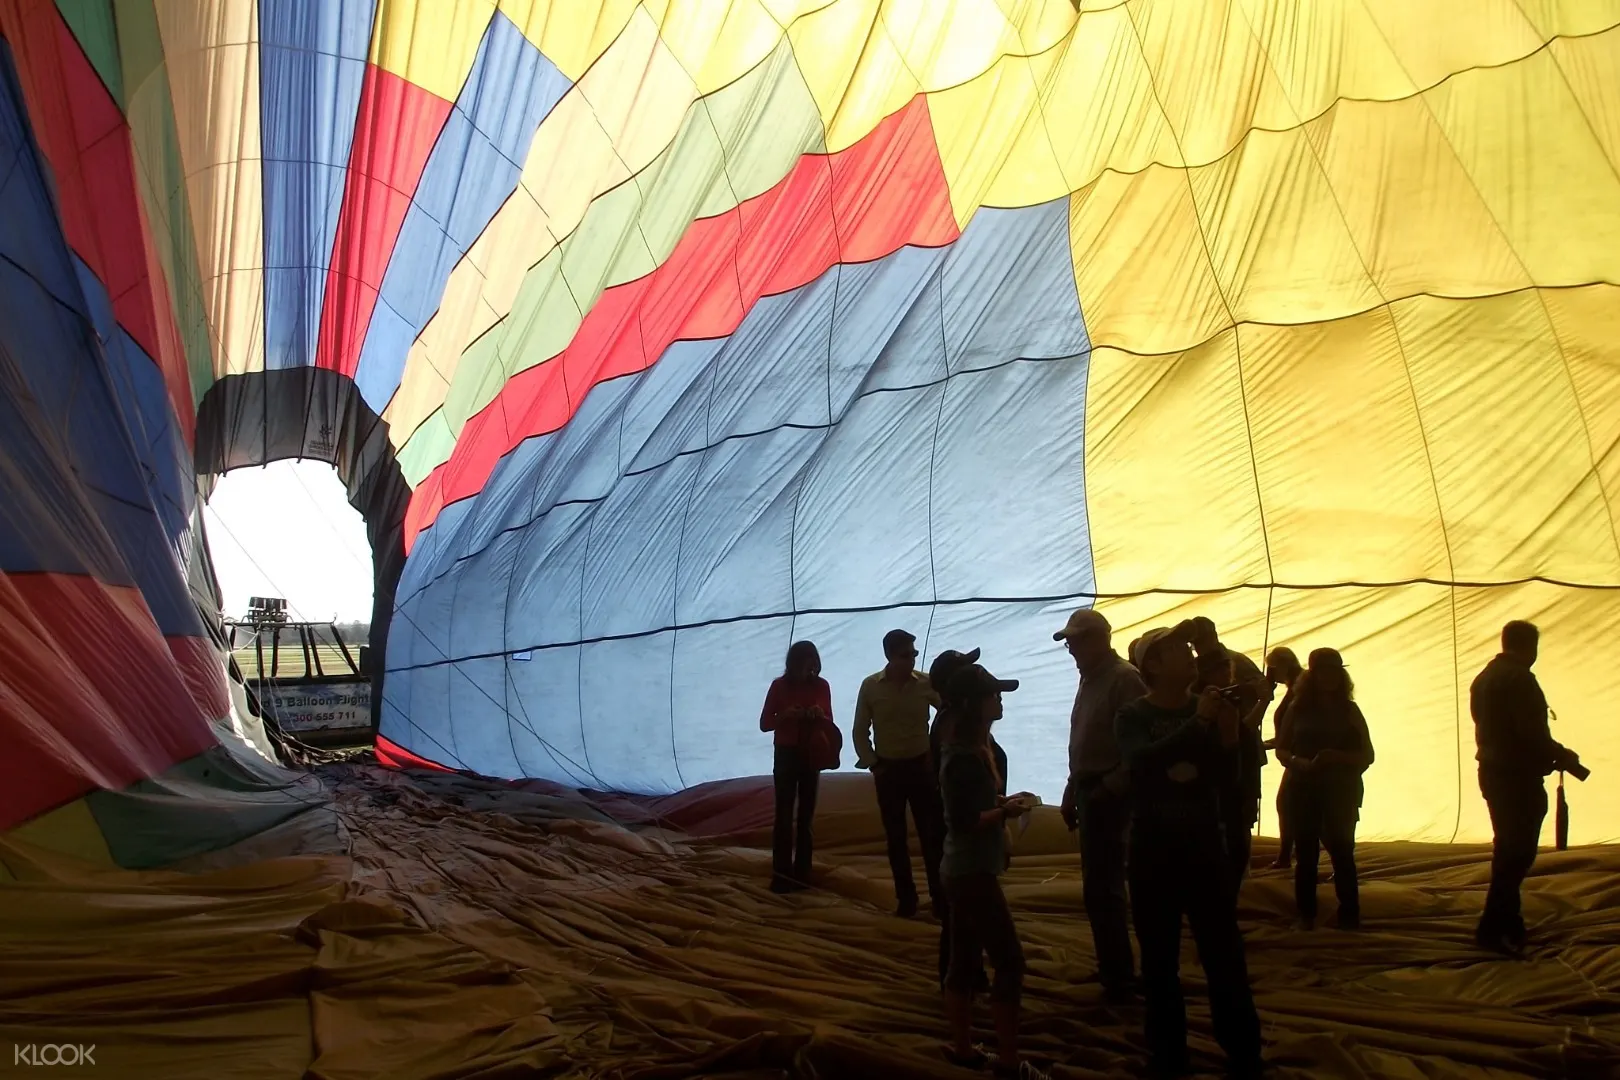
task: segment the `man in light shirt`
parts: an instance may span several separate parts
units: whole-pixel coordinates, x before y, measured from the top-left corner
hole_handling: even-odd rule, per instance
[[[1069,775],[1061,806],[1066,825],[1079,831],[1084,901],[1098,959],[1098,974],[1108,1000],[1122,1003],[1134,992],[1134,960],[1129,933],[1126,861],[1129,808],[1126,794],[1128,773],[1122,761],[1113,723],[1121,708],[1144,696],[1148,691],[1137,669],[1113,651],[1109,621],[1094,609],[1075,610],[1053,640],[1062,641],[1079,669],[1081,680],[1070,718]]]
[[[906,811],[909,804],[921,847],[930,897],[935,903],[942,896],[937,875],[941,856],[943,814],[929,739],[929,709],[941,704],[926,675],[915,670],[917,654],[914,635],[898,628],[887,633],[882,642],[887,665],[861,682],[855,710],[854,735],[858,767],[872,770],[897,899],[897,916],[912,917],[918,910],[918,895],[912,872],[907,832]]]

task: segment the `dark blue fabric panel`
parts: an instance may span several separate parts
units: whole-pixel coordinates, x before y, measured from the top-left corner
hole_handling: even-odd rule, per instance
[[[122,332],[113,321],[106,293],[92,277],[84,282],[62,234],[44,163],[32,141],[8,46],[0,41],[0,207],[0,331],[0,529],[0,571],[88,573],[109,584],[139,586],[165,634],[195,634],[201,631],[185,580],[185,525],[166,531],[153,502],[161,487],[147,454],[148,426]],[[176,483],[171,454],[167,484],[174,500]],[[169,408],[158,377],[158,399],[165,414]],[[171,522],[184,517],[184,503],[169,513]],[[143,355],[137,358],[155,376],[156,370]]]
[[[452,270],[518,184],[525,156],[537,127],[572,84],[503,13],[496,12],[489,22],[468,77],[430,155],[392,253],[359,362],[355,380],[368,404],[380,413],[399,384],[410,347],[434,312]]]
[[[330,256],[341,209],[352,140],[364,78],[375,5],[374,0],[258,0],[265,278],[264,282],[267,369],[313,365]]]

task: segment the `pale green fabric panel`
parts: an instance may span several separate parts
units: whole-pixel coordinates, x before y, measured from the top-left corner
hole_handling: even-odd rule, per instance
[[[450,429],[443,410],[434,412],[412,435],[397,457],[406,482],[414,488],[420,485],[438,465],[447,460],[455,444],[455,435]]]
[[[714,193],[699,213],[700,218],[729,211],[735,203],[758,197],[782,180],[802,155],[825,152],[824,128],[814,99],[793,56],[790,44],[784,39],[766,61],[744,78],[699,103],[706,108],[721,139],[729,188]]]

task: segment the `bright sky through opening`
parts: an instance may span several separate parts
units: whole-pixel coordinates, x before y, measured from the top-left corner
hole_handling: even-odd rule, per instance
[[[362,518],[349,504],[345,491],[333,468],[324,462],[286,460],[263,467],[236,469],[220,479],[205,509],[207,530],[226,615],[245,616],[250,596],[274,596],[286,598],[292,619],[369,621],[372,613],[373,587],[371,556]]]

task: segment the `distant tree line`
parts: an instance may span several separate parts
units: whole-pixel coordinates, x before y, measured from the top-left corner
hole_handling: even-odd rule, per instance
[[[347,643],[359,643],[364,644],[369,638],[369,622],[353,621],[355,622],[340,622],[336,624],[337,628],[343,639]]]

